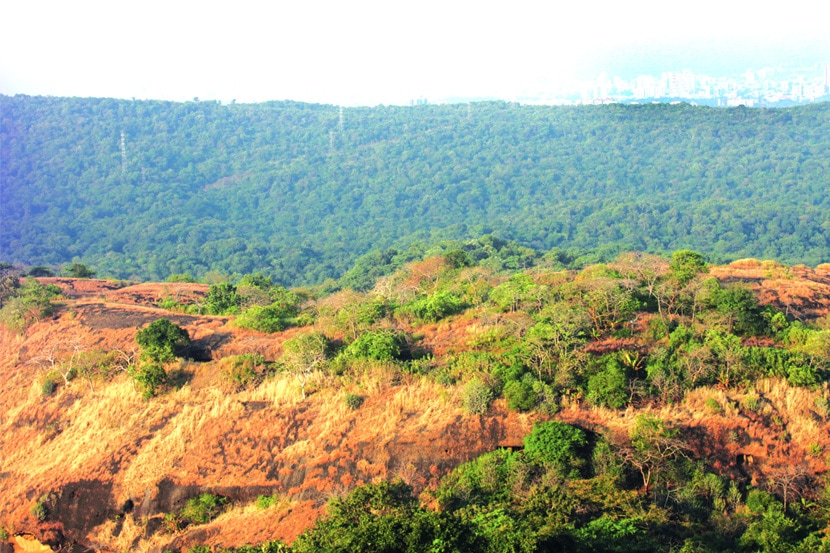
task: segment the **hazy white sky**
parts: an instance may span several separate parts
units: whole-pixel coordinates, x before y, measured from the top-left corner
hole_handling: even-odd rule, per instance
[[[605,70],[611,75],[651,64],[677,64],[660,70],[678,70],[705,59],[727,62],[734,54],[758,60],[769,54],[830,61],[830,6],[819,0],[792,0],[767,4],[729,0],[706,0],[682,5],[653,0],[548,2],[514,0],[510,2],[417,0],[406,2],[363,0],[341,1],[237,1],[225,3],[182,1],[0,0],[0,94],[130,97],[181,100],[195,98],[246,102],[279,99],[348,104],[408,103],[411,98],[486,97],[511,98],[531,90],[553,89],[567,79],[582,78]]]

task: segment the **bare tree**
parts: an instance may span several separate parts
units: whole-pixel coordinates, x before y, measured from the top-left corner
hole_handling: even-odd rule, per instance
[[[327,357],[328,341],[322,333],[317,332],[302,334],[284,343],[282,361],[294,375],[301,386],[302,398],[306,399],[306,386],[312,373],[323,365]]]
[[[785,512],[791,498],[797,498],[802,496],[805,486],[809,483],[810,477],[810,473],[808,465],[803,460],[797,464],[789,463],[769,468],[768,472],[770,476],[767,482],[767,486],[771,489],[775,489],[780,490],[783,498],[783,505]]]

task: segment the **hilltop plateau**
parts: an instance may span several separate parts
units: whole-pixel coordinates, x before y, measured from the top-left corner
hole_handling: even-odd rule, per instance
[[[792,267],[749,259],[709,268],[695,252],[677,252],[671,260],[629,253],[610,263],[576,270],[548,267],[496,272],[469,258],[470,248],[413,261],[375,281],[368,291],[281,288],[262,275],[250,275],[233,284],[148,283],[57,277],[23,281],[4,300],[4,322],[15,299],[51,289],[49,307],[20,327],[0,327],[0,489],[0,527],[8,539],[26,535],[60,550],[149,551],[239,547],[281,540],[300,550],[340,550],[318,536],[327,528],[319,522],[344,511],[352,493],[388,482],[404,482],[420,500],[424,516],[455,517],[481,541],[491,535],[484,521],[495,517],[535,544],[522,550],[557,550],[551,542],[588,552],[615,534],[585,534],[599,520],[629,528],[636,550],[676,551],[704,529],[754,552],[753,525],[767,520],[755,509],[759,497],[793,521],[789,542],[827,547],[828,503],[824,477],[830,457],[830,392],[827,381],[830,352],[830,267]],[[594,453],[554,478],[552,465],[534,465],[532,436],[552,420],[585,434]],[[533,495],[565,486],[582,499],[600,485],[604,500],[588,499],[555,525],[530,514]],[[173,355],[157,357],[165,378],[152,386],[144,378],[157,359],[139,335],[164,318],[187,332]],[[528,471],[507,497],[462,483],[471,473],[499,460]],[[637,457],[642,421],[655,421],[668,448],[663,459]],[[203,520],[190,513],[196,501],[216,502]],[[563,507],[545,503],[548,518]],[[266,322],[277,325],[265,331],[251,329]],[[646,548],[652,535],[668,536]],[[279,305],[279,317],[262,315]]]

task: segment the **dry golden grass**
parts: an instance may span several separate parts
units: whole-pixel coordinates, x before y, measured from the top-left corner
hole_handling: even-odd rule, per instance
[[[146,551],[151,548],[144,538],[146,530],[144,526],[137,523],[132,516],[125,516],[118,536],[114,534],[117,524],[115,520],[109,520],[95,529],[95,530],[90,536],[91,541],[99,543],[106,544],[106,550],[113,551]]]
[[[12,536],[9,541],[11,542],[15,553],[51,553],[52,549],[48,546],[42,544],[32,537],[26,536]]]
[[[292,374],[284,373],[268,379],[253,390],[241,392],[239,398],[249,401],[266,401],[272,403],[275,408],[282,408],[294,406],[302,401],[300,385],[296,378]]]
[[[753,269],[757,268],[762,267],[762,262],[757,259],[753,258],[747,258],[743,259],[740,259],[732,262],[727,265],[731,268],[742,269]]]
[[[197,396],[186,386],[182,390],[162,398],[156,403],[163,405],[169,417],[162,432],[158,432],[141,447],[124,473],[123,486],[128,493],[140,493],[148,486],[154,484],[166,476],[178,460],[182,458],[201,430],[213,421],[241,417],[245,408],[238,399],[232,396],[226,396],[216,389],[208,389],[201,392]]]

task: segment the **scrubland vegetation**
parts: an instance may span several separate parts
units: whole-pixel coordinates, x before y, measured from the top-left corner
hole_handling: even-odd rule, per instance
[[[385,402],[419,404],[418,393],[442,396],[466,417],[486,416],[496,408],[523,414],[536,422],[520,447],[492,451],[459,466],[417,497],[405,480],[381,480],[362,485],[330,500],[324,516],[289,546],[275,540],[235,551],[546,551],[785,552],[830,551],[830,490],[826,478],[827,423],[830,419],[830,319],[771,302],[761,305],[751,279],[715,278],[701,253],[681,249],[669,257],[626,253],[607,263],[567,270],[556,252],[547,255],[491,238],[437,245],[436,254],[400,262],[382,254],[366,257],[338,283],[288,290],[260,273],[212,285],[202,299],[189,303],[166,301],[157,306],[170,312],[228,316],[230,325],[281,340],[276,356],[249,353],[217,360],[224,390],[299,404],[324,395],[360,424],[366,397],[377,393],[376,375],[407,386]],[[93,388],[129,373],[148,402],[159,401],[178,385],[170,377],[188,354],[189,333],[163,316],[136,333],[136,352],[91,352],[66,350],[52,358],[52,385],[43,384],[44,395],[83,376]],[[734,444],[749,444],[754,438],[740,427],[758,425],[775,432],[788,461],[765,465],[761,480],[706,453],[695,422],[715,417],[741,419],[722,439]],[[19,285],[7,274],[0,317],[11,329],[48,312],[54,292],[32,279]],[[165,517],[164,531],[173,536],[220,517],[255,512],[222,496],[203,493]],[[749,261],[745,264],[782,280],[795,277],[793,267]],[[264,496],[256,501],[256,513],[292,499]],[[34,516],[47,520],[51,504],[43,501]],[[588,420],[576,420],[576,408],[592,413]],[[624,422],[613,425],[600,422],[615,415]],[[18,317],[21,302],[34,307]],[[209,546],[194,546],[189,551],[209,551]]]

